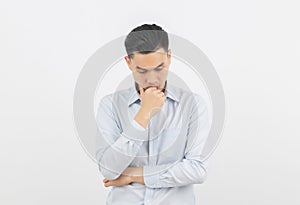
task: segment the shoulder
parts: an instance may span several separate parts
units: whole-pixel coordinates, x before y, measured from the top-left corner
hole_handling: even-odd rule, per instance
[[[98,102],[98,107],[105,106],[103,107],[112,108],[114,106],[118,106],[119,104],[123,104],[127,102],[128,102],[128,97],[130,96],[131,92],[131,88],[129,88],[125,89],[119,90],[113,93],[108,94],[101,98],[99,104]]]
[[[171,95],[175,98],[181,103],[188,103],[194,105],[205,104],[205,100],[204,99],[200,94],[193,92],[192,91],[185,88],[181,88],[176,86],[172,84],[170,84],[169,90]]]
[[[105,103],[112,102],[117,99],[128,98],[128,97],[131,93],[131,88],[129,88],[125,89],[119,90],[113,93],[108,94],[101,98],[101,102],[107,102]]]

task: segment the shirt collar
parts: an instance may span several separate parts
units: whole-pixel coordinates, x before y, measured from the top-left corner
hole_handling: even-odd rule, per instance
[[[170,84],[166,82],[165,89],[165,93],[166,97],[174,101],[179,102],[178,93],[176,91],[175,87]],[[130,106],[137,101],[140,101],[139,91],[138,90],[137,84],[135,81],[135,85],[130,88],[129,91],[130,96],[128,102],[128,106]]]

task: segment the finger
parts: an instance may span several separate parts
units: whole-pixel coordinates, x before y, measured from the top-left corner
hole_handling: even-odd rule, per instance
[[[144,92],[144,88],[143,88],[139,85],[140,94],[143,94]]]
[[[161,91],[165,90],[163,89],[165,88],[158,87],[157,89]]]
[[[151,89],[153,93],[160,93],[161,91],[159,89],[155,88],[153,89]]]
[[[165,95],[160,98],[160,99],[163,105],[164,101],[165,103],[166,97]]]
[[[103,181],[105,183],[109,181],[108,179],[104,178]]]
[[[149,89],[148,93],[149,92],[150,93],[155,94],[160,96],[163,92],[161,92],[161,91],[154,88],[155,89]]]
[[[164,93],[158,90],[157,91],[153,91],[153,93],[160,97],[163,97],[164,95]]]
[[[155,87],[149,87],[144,91],[147,92],[152,92],[157,90],[157,88]]]
[[[106,187],[111,186],[112,182],[108,180],[104,183],[105,188]]]

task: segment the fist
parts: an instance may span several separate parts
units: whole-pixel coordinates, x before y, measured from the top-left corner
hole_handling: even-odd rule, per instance
[[[143,89],[145,88],[140,87],[140,93],[141,105],[141,109],[145,112],[150,114],[150,117],[154,116],[157,112],[159,112],[164,103],[166,99],[166,97],[163,92],[155,87],[151,87],[146,90]]]

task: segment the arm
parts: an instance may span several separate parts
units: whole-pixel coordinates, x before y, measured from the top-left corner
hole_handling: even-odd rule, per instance
[[[202,160],[201,162],[200,156],[206,142],[208,136],[209,130],[209,126],[208,113],[207,108],[203,100],[199,97],[193,107],[190,118],[188,130],[187,141],[185,152],[183,160],[176,163],[172,165],[144,166],[143,174],[145,185],[151,188],[158,188],[171,187],[182,186],[192,184],[203,183],[206,177],[206,169]]]
[[[105,187],[114,186],[122,186],[127,185],[133,182],[138,182],[136,183],[144,184],[143,171],[143,167],[129,167],[124,170],[124,171],[117,179],[113,180],[106,179],[106,178],[103,180],[104,184]]]
[[[123,122],[123,133],[118,126],[116,117],[114,113],[112,96],[105,97],[100,104],[96,119],[99,130],[99,134],[96,139],[96,158],[99,165],[99,168],[104,177],[111,180],[117,179],[120,175],[129,165],[135,157],[143,143],[147,138],[148,133],[146,129],[144,129],[147,125],[151,117],[157,113],[162,106],[166,98],[161,91],[153,87],[144,92],[143,88],[140,89],[141,93],[141,107],[139,111],[133,119],[128,119],[132,122]]]
[[[173,165],[167,165],[169,164],[155,166],[135,167],[131,167],[127,168],[124,172],[118,179],[114,180],[110,180],[104,179],[105,186],[121,186],[129,184],[132,182],[137,182],[145,185],[151,188],[157,188],[172,187],[188,185],[188,184],[203,183],[206,177],[206,171],[204,163],[200,160],[200,156],[208,135],[209,129],[208,122],[207,109],[202,101],[202,105],[197,105],[193,110],[189,126],[189,133],[188,140],[185,153],[185,156],[183,160]]]
[[[123,133],[117,123],[117,119],[113,109],[113,105],[112,96],[105,96],[101,101],[98,110],[96,118],[98,129],[98,135],[96,138],[96,159],[98,163],[100,172],[102,173],[105,178],[111,179],[115,179],[119,177],[121,173],[125,170],[132,161],[138,152],[143,142],[143,140],[147,139],[147,130],[138,129],[129,122],[126,127],[123,127]]]

